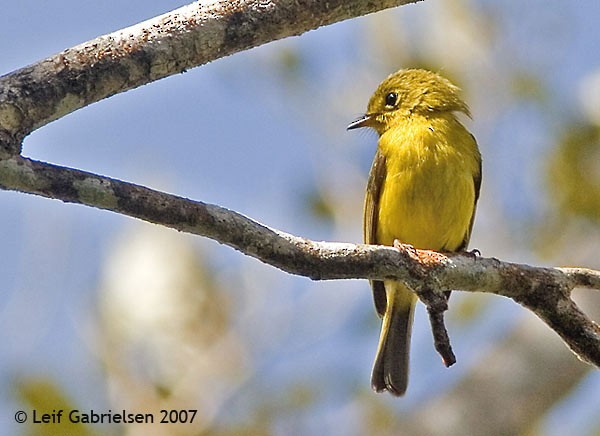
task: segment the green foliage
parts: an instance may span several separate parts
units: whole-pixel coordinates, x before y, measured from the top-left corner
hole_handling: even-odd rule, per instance
[[[555,203],[558,211],[565,220],[571,217],[587,218],[600,226],[600,127],[592,124],[576,123],[567,127],[565,132],[550,160],[548,174],[548,183],[551,194],[551,198]]]

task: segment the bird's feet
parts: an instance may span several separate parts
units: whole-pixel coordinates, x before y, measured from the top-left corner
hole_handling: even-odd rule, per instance
[[[413,259],[423,264],[441,263],[448,259],[443,253],[435,251],[423,249],[416,249],[413,245],[402,242],[398,240],[394,240],[393,245],[398,250],[406,253]]]
[[[402,252],[403,252],[407,253],[410,257],[416,260],[420,260],[419,252],[417,250],[413,245],[404,243],[396,239],[393,242],[393,247]]]

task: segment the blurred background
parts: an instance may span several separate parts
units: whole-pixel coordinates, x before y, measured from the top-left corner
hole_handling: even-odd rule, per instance
[[[435,352],[423,305],[417,307],[412,346],[411,379],[407,395],[400,399],[370,391],[370,372],[380,330],[367,281],[316,282],[288,275],[219,244],[103,211],[3,190],[0,220],[0,434],[15,435],[69,434],[74,435],[293,435],[316,434],[349,435],[600,435],[600,374],[579,361],[543,323],[507,298],[455,292],[447,321],[458,364],[446,370]],[[382,79],[399,68],[423,66],[446,76],[462,87],[474,117],[466,123],[478,140],[484,159],[484,179],[471,245],[485,255],[522,263],[600,268],[600,37],[600,1],[429,0],[327,27],[235,55],[94,104],[38,130],[25,140],[25,156],[102,174],[236,210],[270,226],[312,239],[360,242],[363,194],[377,136],[369,132],[345,132],[346,125],[365,110],[368,98]],[[25,0],[3,4],[0,22],[0,73],[5,74],[74,45],[182,6],[186,0],[142,1]],[[19,425],[13,420],[16,411],[73,409],[157,413],[161,409],[198,409],[193,425]],[[600,296],[580,290],[574,296],[588,314],[600,321]]]

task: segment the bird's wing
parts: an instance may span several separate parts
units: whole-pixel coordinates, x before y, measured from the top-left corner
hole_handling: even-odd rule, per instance
[[[363,239],[366,244],[377,244],[378,242],[376,238],[380,198],[382,189],[386,174],[386,160],[384,155],[378,149],[373,161],[368,180],[364,206],[363,229]],[[376,281],[374,280],[370,282],[373,291],[374,301],[377,313],[381,318],[385,314],[386,306],[386,295],[383,281]]]
[[[461,245],[457,251],[465,250],[469,242],[474,221],[476,208],[478,199],[480,194],[481,183],[482,179],[482,162],[480,157],[478,161],[479,166],[478,171],[473,177],[475,193],[472,215],[468,229],[466,233],[463,241]],[[476,141],[473,135],[471,135],[473,141]]]

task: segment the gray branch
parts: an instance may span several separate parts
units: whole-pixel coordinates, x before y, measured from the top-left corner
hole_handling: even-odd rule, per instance
[[[37,128],[78,109],[105,98],[235,53],[276,40],[295,35],[326,25],[396,6],[415,2],[420,0],[381,0],[376,2],[364,0],[231,0],[225,1],[214,0],[193,3],[163,15],[65,50],[53,56],[0,78],[0,151],[4,154],[18,154],[23,138]]]
[[[600,328],[583,313],[571,298],[571,292],[575,287],[600,290],[600,271],[577,268],[544,268],[506,262],[493,258],[484,258],[469,254],[443,254],[400,245],[392,247],[313,241],[270,228],[233,211],[90,173],[15,156],[0,161],[0,188],[17,191],[108,210],[196,235],[208,237],[289,273],[308,277],[314,280],[337,279],[396,279],[405,282],[430,308],[445,299],[443,292],[449,290],[459,290],[491,293],[508,297],[531,310],[559,335],[580,359],[600,368]]]

